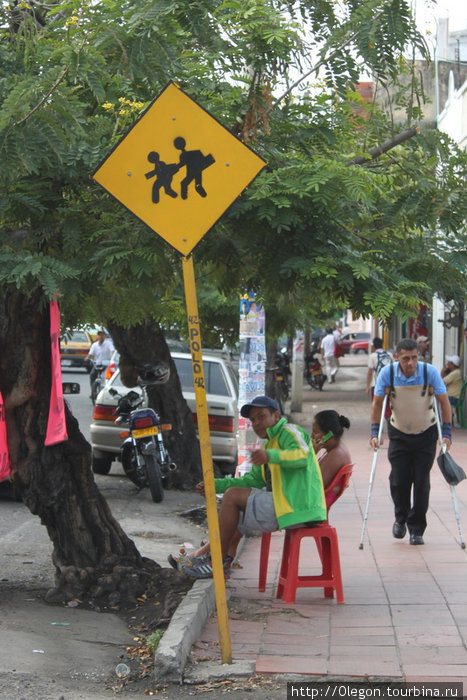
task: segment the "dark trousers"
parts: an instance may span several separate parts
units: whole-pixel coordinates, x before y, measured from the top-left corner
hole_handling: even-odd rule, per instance
[[[94,363],[93,366],[90,372],[89,379],[91,388],[96,378],[98,377],[99,373],[96,369],[96,365]]]
[[[400,523],[406,523],[411,534],[422,535],[426,528],[426,514],[429,503],[430,481],[430,472],[436,452],[437,436],[437,429],[435,425],[418,435],[408,435],[397,430],[393,426],[389,426],[389,439],[388,458],[391,464],[391,472],[389,477],[390,489],[395,508],[395,520]]]

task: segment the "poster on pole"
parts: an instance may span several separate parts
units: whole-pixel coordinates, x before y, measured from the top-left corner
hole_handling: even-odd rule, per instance
[[[265,313],[263,305],[258,301],[254,292],[242,294],[240,301],[239,367],[239,409],[258,395],[264,395],[265,389],[266,355],[265,334]],[[239,415],[238,461],[237,476],[241,476],[252,468],[249,459],[250,452],[260,446],[261,442],[253,431],[250,420]]]

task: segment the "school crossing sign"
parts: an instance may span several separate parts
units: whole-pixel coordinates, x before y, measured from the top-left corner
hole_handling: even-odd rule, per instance
[[[182,255],[187,256],[239,195],[266,165],[265,161],[234,136],[213,117],[173,83],[169,83],[96,170],[93,176],[98,183]]]

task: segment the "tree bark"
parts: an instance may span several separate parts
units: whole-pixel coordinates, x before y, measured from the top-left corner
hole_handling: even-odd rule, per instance
[[[171,473],[165,482],[166,486],[183,489],[192,488],[202,477],[200,451],[192,413],[183,395],[179,378],[162,330],[156,322],[146,323],[126,329],[108,320],[108,327],[115,345],[121,355],[119,363],[122,382],[129,387],[135,386],[137,379],[136,367],[158,360],[168,363],[170,367],[170,377],[167,383],[148,388],[149,405],[159,414],[163,423],[170,423],[173,428],[164,434],[164,439],[172,459],[177,465],[177,470]]]
[[[0,389],[4,397],[8,442],[14,486],[31,512],[39,516],[52,541],[56,588],[48,593],[48,600],[64,601],[74,597],[90,597],[101,605],[131,602],[144,591],[152,572],[160,568],[156,563],[142,557],[112,515],[94,480],[91,468],[91,450],[65,402],[68,440],[53,446],[44,446],[47,425],[51,380],[50,323],[48,306],[39,294],[26,298],[15,290],[8,290],[4,295],[0,311]]]

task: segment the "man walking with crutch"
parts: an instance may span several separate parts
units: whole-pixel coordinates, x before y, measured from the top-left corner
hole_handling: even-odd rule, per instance
[[[388,456],[391,466],[389,479],[391,496],[394,503],[395,517],[392,533],[395,538],[402,539],[409,529],[411,545],[424,545],[423,534],[426,527],[426,513],[429,505],[430,471],[434,460],[438,435],[433,401],[437,400],[441,411],[441,437],[448,450],[451,445],[451,411],[445,385],[438,371],[433,365],[418,361],[418,349],[416,340],[404,339],[397,344],[395,355],[396,362],[384,367],[378,375],[371,410],[371,432],[370,445],[377,451],[381,443],[378,438],[384,397],[387,393],[392,412],[388,429],[389,443]]]

